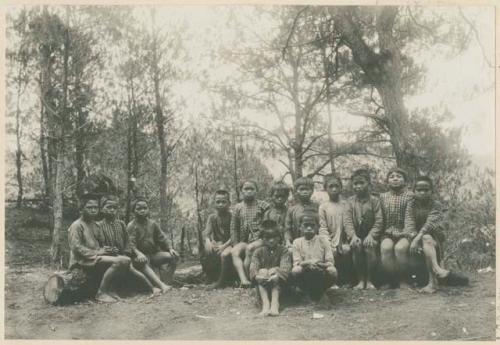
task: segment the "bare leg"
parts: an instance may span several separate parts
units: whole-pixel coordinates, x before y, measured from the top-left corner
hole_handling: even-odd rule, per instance
[[[356,289],[364,289],[365,287],[366,277],[365,256],[363,250],[364,249],[360,246],[356,247],[352,247],[353,258],[353,264],[355,269],[355,273],[357,277],[358,281],[358,284],[353,288]]]
[[[150,266],[147,263],[141,267],[140,270],[152,283],[154,286],[160,289],[162,293],[163,293],[171,289],[171,286],[168,285],[162,282],[161,280]]]
[[[167,283],[169,283],[173,280],[173,276],[176,269],[177,263],[177,258],[173,256],[169,253],[167,252],[161,251],[154,254],[150,256],[150,262],[151,266],[156,267],[160,267],[166,264],[168,264],[167,269],[167,276],[165,279]]]
[[[279,315],[279,307],[280,307],[279,303],[280,289],[278,285],[276,285],[271,287],[271,306],[269,311],[269,315],[271,316],[275,316]]]
[[[265,316],[269,315],[270,309],[270,303],[267,288],[259,284],[258,287],[259,296],[260,296],[262,304],[262,311],[258,314],[261,316]]]
[[[234,246],[231,252],[233,263],[234,266],[238,274],[240,281],[242,287],[248,287],[252,284],[251,283],[248,279],[245,273],[243,265],[243,262],[241,258],[242,253],[244,253],[247,245],[246,243],[238,243],[238,244]]]
[[[373,276],[376,268],[377,262],[377,260],[376,247],[372,247],[368,248],[364,248],[365,258],[366,272],[366,276],[367,280],[366,287],[368,289],[375,289],[375,286],[373,284]]]
[[[230,246],[223,250],[223,251],[220,256],[221,262],[221,269],[220,274],[218,280],[211,286],[214,288],[218,288],[224,286],[224,280],[226,279],[227,273],[229,269],[228,265],[230,264],[231,258],[231,253],[232,247]]]
[[[110,295],[115,295],[112,290],[112,286],[113,282],[118,275],[125,273],[129,269],[131,261],[129,257],[123,256],[101,256],[98,265],[105,265],[109,266],[104,274],[96,296],[96,299],[101,302],[105,302],[107,303],[116,301],[117,300]]]
[[[396,272],[396,264],[394,254],[394,242],[389,238],[385,238],[381,244],[381,260],[382,266],[385,272],[388,279],[391,280],[390,282],[391,284]]]
[[[243,264],[245,272],[248,276],[252,256],[254,251],[259,247],[263,245],[263,241],[260,239],[248,244],[245,249],[245,256]]]
[[[409,251],[410,243],[407,238],[402,238],[394,245],[394,251],[396,259],[397,265],[397,270],[401,287],[408,287],[409,265]]]
[[[429,277],[429,281],[427,285],[419,291],[426,293],[433,293],[437,291],[438,285],[437,277],[443,277],[447,275],[448,271],[440,267],[437,261],[437,255],[435,247],[435,242],[431,235],[424,235],[422,239],[422,244],[426,265]]]

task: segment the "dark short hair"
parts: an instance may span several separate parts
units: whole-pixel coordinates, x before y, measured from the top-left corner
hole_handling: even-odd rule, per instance
[[[416,177],[414,184],[414,190],[415,188],[417,183],[420,182],[427,182],[430,186],[433,191],[434,185],[432,180],[429,176],[423,175],[420,176]]]
[[[357,169],[352,173],[350,178],[352,182],[356,177],[361,177],[365,179],[369,183],[371,183],[371,179],[369,170],[368,169],[360,168],[362,169]]]
[[[288,196],[290,192],[290,187],[285,183],[281,181],[277,181],[276,183],[275,181],[271,187],[270,196],[274,195],[274,193],[279,192],[284,192]]]
[[[145,202],[148,206],[149,208],[149,203],[147,199],[143,197],[137,197],[133,200],[131,210],[132,208],[132,212],[134,212],[136,207],[139,202]]]
[[[258,190],[258,185],[256,181],[251,179],[247,179],[249,180],[243,180],[241,184],[240,185],[240,190],[243,190],[243,187],[245,183],[250,183],[254,184],[256,190]]]
[[[86,205],[89,201],[96,201],[98,204],[99,206],[99,198],[97,195],[91,194],[86,194],[79,198],[78,202],[78,206],[81,211]]]
[[[109,201],[113,201],[118,203],[119,201],[119,200],[118,196],[111,194],[103,196],[102,196],[99,202],[99,206],[100,208],[104,207],[105,203]]]
[[[324,176],[323,181],[323,186],[325,190],[327,189],[327,185],[329,181],[334,180],[338,181],[340,185],[341,188],[342,186],[342,181],[340,177],[338,175],[334,174],[328,174]]]
[[[303,218],[310,217],[308,218],[313,218],[317,225],[318,223],[319,225],[319,219],[318,210],[315,208],[306,206],[301,213],[299,217],[299,224],[302,224]]]
[[[386,181],[388,181],[389,175],[395,172],[403,176],[403,177],[406,183],[407,182],[407,178],[408,176],[407,172],[403,169],[398,167],[393,167],[395,168],[390,169],[387,174],[386,177]]]
[[[219,189],[215,191],[214,196],[219,195],[223,195],[227,197],[228,199],[230,198],[230,194],[227,190],[223,189]]]
[[[296,190],[301,186],[305,186],[314,190],[314,182],[312,178],[308,177],[301,177],[297,179],[296,179],[294,183],[294,189]]]
[[[273,220],[267,219],[269,220],[264,220],[261,225],[261,229],[260,234],[262,238],[267,237],[281,237],[281,233],[278,227],[278,224]]]

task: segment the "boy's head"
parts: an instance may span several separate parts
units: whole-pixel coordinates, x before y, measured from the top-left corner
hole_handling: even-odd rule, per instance
[[[257,185],[256,181],[252,180],[245,180],[241,185],[241,190],[242,196],[244,201],[250,201],[254,200],[257,192]]]
[[[278,181],[273,184],[271,188],[271,195],[273,202],[276,206],[284,206],[289,196],[290,191],[290,187],[285,183],[281,181]]]
[[[117,196],[113,195],[106,195],[101,198],[100,203],[100,208],[101,212],[106,219],[111,220],[115,219],[118,211],[118,204],[119,200]]]
[[[416,178],[414,188],[414,198],[420,201],[427,201],[431,199],[432,198],[433,188],[433,183],[431,178],[427,176],[420,176]]]
[[[149,215],[149,206],[148,202],[145,198],[141,197],[137,197],[134,201],[132,207],[132,209],[134,213],[136,218],[143,219],[147,218]]]
[[[400,190],[406,185],[407,177],[407,173],[405,170],[396,167],[392,169],[388,172],[386,177],[386,181],[388,185],[391,190]]]
[[[317,212],[314,210],[305,209],[299,218],[300,222],[300,230],[302,235],[308,240],[312,239],[316,234],[319,228],[319,221]]]
[[[342,190],[342,182],[339,176],[338,176],[334,174],[329,174],[324,176],[324,180],[323,184],[324,190],[328,193],[330,200],[334,201],[338,201],[340,194]]]
[[[308,177],[300,177],[294,182],[294,186],[295,192],[298,198],[301,202],[307,202],[310,200],[314,190],[314,183],[312,179]]]
[[[358,196],[365,196],[368,194],[370,185],[371,185],[371,180],[369,171],[366,169],[357,169],[352,173],[351,178],[351,183],[354,193]]]
[[[278,225],[274,220],[266,220],[262,222],[261,227],[261,234],[264,244],[265,245],[271,248],[274,248],[280,243],[281,239],[281,234],[279,230]]]
[[[214,197],[215,207],[217,211],[224,211],[229,209],[230,201],[230,195],[228,191],[226,190],[220,189],[215,192]]]
[[[97,197],[91,196],[85,196],[81,198],[80,203],[80,213],[82,217],[86,220],[93,220],[97,217],[99,210],[99,200]]]

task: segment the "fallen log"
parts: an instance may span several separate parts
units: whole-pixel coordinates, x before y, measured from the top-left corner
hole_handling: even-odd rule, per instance
[[[69,271],[57,272],[50,276],[44,287],[43,295],[46,302],[55,305],[64,305],[82,301],[91,298],[96,295],[97,285],[96,277],[90,274],[86,271],[80,268],[75,268]]]

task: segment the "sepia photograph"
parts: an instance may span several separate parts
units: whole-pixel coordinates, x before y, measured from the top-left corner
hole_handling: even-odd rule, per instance
[[[492,6],[341,5],[141,4],[120,5],[5,4],[4,94],[4,339],[55,340],[169,340],[366,341],[370,340],[489,341],[496,340],[496,213],[495,126],[496,8]]]

